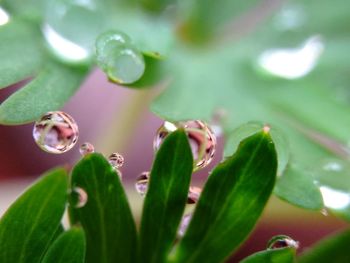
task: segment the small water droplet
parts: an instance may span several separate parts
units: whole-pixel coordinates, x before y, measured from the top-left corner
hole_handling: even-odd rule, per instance
[[[7,13],[5,9],[3,9],[0,5],[0,26],[7,24],[9,22],[10,18],[9,14]]]
[[[71,192],[71,201],[72,205],[76,208],[81,208],[85,206],[88,200],[88,196],[84,189],[83,189],[79,187],[75,187]]]
[[[192,218],[192,213],[191,213],[184,215],[182,218],[178,231],[178,235],[179,237],[183,237],[184,236],[187,229],[189,225]]]
[[[135,187],[136,191],[142,196],[146,196],[145,195],[147,191],[149,179],[150,172],[146,171],[144,172],[143,172],[138,176],[136,180]]]
[[[207,124],[199,120],[193,120],[189,121],[175,123],[171,123],[166,121],[158,130],[153,142],[154,150],[156,151],[159,149],[162,143],[167,136],[178,128],[183,128],[186,132],[191,148],[194,160],[194,170],[197,170],[206,167],[212,160],[214,156],[216,148],[216,137]]]
[[[108,159],[110,164],[115,168],[119,168],[123,166],[124,162],[124,158],[121,154],[117,153],[112,153],[109,157]]]
[[[112,81],[122,84],[129,84],[134,82],[141,78],[145,70],[145,62],[142,54],[131,42],[128,36],[121,32],[115,31],[109,31],[99,36],[96,42],[96,58],[98,66],[105,72]]]
[[[77,142],[79,133],[77,124],[71,116],[66,113],[59,111],[53,112],[48,112],[37,121],[34,126],[33,131],[33,136],[35,141],[40,148],[47,152],[55,154],[59,154],[64,153],[70,150]]]
[[[321,209],[321,214],[325,216],[328,216],[329,214],[327,209],[326,208],[322,208],[324,209]]]
[[[94,153],[94,147],[91,143],[87,142],[84,143],[80,146],[79,151],[82,156],[85,156],[89,154]]]
[[[288,247],[296,249],[300,248],[299,247],[299,242],[294,240],[291,238],[285,235],[277,235],[279,236],[274,236],[268,243],[267,248],[270,249],[276,249]]]
[[[203,190],[199,187],[191,186],[189,189],[188,197],[187,202],[187,204],[196,204],[198,202],[200,195],[202,191]]]

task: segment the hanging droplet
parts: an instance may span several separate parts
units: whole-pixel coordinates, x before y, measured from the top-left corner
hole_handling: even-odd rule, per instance
[[[75,187],[71,192],[70,199],[71,197],[71,204],[76,208],[80,208],[84,207],[88,200],[88,196],[86,192],[82,188],[78,187]]]
[[[274,236],[268,243],[267,248],[270,249],[276,249],[288,247],[296,249],[298,249],[299,245],[299,242],[294,240],[291,238],[285,235],[277,235],[279,236]]]
[[[87,142],[84,143],[80,146],[79,151],[82,156],[85,156],[94,152],[94,147],[91,143]]]
[[[121,154],[117,153],[112,153],[109,157],[108,159],[110,164],[115,168],[119,168],[123,166],[124,162],[124,158]]]
[[[149,180],[150,172],[146,171],[144,172],[143,172],[138,176],[136,180],[135,187],[136,191],[142,196],[145,196],[147,191],[148,185]]]
[[[66,113],[59,111],[53,112],[48,112],[37,121],[34,126],[33,131],[33,136],[35,141],[40,148],[47,152],[55,154],[59,154],[64,153],[70,150],[77,142],[79,133],[77,124],[71,116]]]
[[[188,214],[187,214],[183,216],[178,230],[178,235],[179,237],[183,237],[184,236],[187,229],[192,218],[192,213]]]
[[[202,189],[198,187],[192,186],[189,189],[189,190],[187,202],[187,204],[196,204],[198,202],[200,195],[202,191]]]
[[[158,130],[154,140],[153,146],[156,152],[160,147],[165,138],[172,132],[179,128],[184,128],[186,132],[191,148],[194,160],[194,168],[195,170],[203,168],[207,166],[212,160],[214,156],[216,148],[216,137],[207,124],[199,120],[190,120],[192,121],[180,122],[175,124],[166,121]]]
[[[121,32],[115,31],[109,31],[99,36],[96,42],[96,58],[98,66],[107,74],[110,80],[120,84],[129,84],[134,82],[141,78],[145,70],[145,62],[142,53],[131,43],[130,38]]]

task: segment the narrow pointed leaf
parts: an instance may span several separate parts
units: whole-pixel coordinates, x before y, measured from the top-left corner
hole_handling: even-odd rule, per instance
[[[291,248],[284,248],[282,249],[272,249],[258,252],[242,260],[241,263],[293,263],[295,260],[295,250]]]
[[[350,241],[350,229],[345,231],[334,235],[329,237],[322,240],[313,247],[305,251],[300,257],[298,261],[300,263],[316,263],[329,262],[346,263],[350,262],[350,255],[349,251]]]
[[[142,262],[164,262],[169,251],[176,237],[177,229],[183,214],[187,198],[190,181],[193,168],[193,159],[192,154],[187,137],[183,130],[177,130],[168,136],[157,153],[150,176],[149,188],[145,199],[142,217],[140,235],[140,257],[142,257]]]
[[[87,195],[87,203],[82,207],[77,207],[74,203],[74,198],[70,198],[70,203],[69,212],[72,223],[81,225],[85,231],[87,247],[86,262],[90,263],[124,262],[122,263],[135,262],[137,248],[136,239],[136,227],[126,197],[125,193],[117,173],[102,155],[98,154],[90,154],[80,161],[74,168],[72,173],[71,186],[73,190],[78,187],[82,189]]]
[[[24,87],[10,96],[6,101],[1,104],[0,109],[0,123],[10,125],[21,124],[31,122],[37,119],[46,112],[60,109],[76,91],[79,87],[83,79],[86,74],[86,70],[72,68],[62,64],[54,63],[50,63],[46,67],[37,77]]]
[[[60,235],[58,239],[52,244],[42,260],[42,263],[53,263],[51,262],[60,263],[84,263],[85,253],[85,239],[83,230],[79,228],[73,228]]]
[[[66,203],[67,187],[68,180],[65,170],[61,169],[57,169],[51,171],[31,187],[13,203],[0,222],[0,262],[6,262],[27,263],[31,262],[36,263],[40,261],[51,241],[57,232],[64,212]]]
[[[184,262],[188,263],[197,262],[221,262],[233,252],[247,237],[253,228],[261,214],[270,196],[275,183],[277,167],[277,158],[275,149],[269,133],[265,131],[262,131],[249,137],[241,142],[236,153],[225,161],[217,166],[210,176],[204,188],[190,224],[184,237],[180,242],[171,259],[176,262]]]

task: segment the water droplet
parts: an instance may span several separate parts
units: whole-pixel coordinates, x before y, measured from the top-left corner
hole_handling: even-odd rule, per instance
[[[299,242],[294,240],[291,238],[285,235],[277,235],[279,236],[274,236],[268,243],[267,248],[270,249],[276,249],[288,247],[296,249],[298,249],[299,245]]]
[[[124,158],[121,154],[117,153],[112,153],[109,157],[108,159],[110,164],[115,168],[119,168],[123,166],[124,162]]]
[[[1,7],[0,8],[0,26],[7,24],[9,22],[10,18],[9,14]]]
[[[321,209],[321,214],[325,216],[328,216],[329,214],[327,209],[326,208],[322,208],[324,209]]]
[[[35,123],[33,131],[33,136],[35,141],[40,148],[47,152],[55,154],[59,154],[64,153],[70,150],[76,143],[78,139],[78,127],[76,123],[72,117],[66,113],[59,111],[49,112],[43,116]]]
[[[94,147],[91,143],[87,142],[84,143],[80,146],[79,151],[82,156],[85,156],[94,152]]]
[[[135,187],[136,191],[142,196],[146,196],[145,195],[147,191],[148,185],[149,180],[150,172],[146,171],[144,172],[143,172],[138,176],[136,180]]]
[[[277,76],[288,79],[295,79],[300,78],[306,75],[311,72],[316,65],[319,58],[323,52],[324,46],[320,36],[312,36],[305,41],[301,46],[297,48],[281,49],[273,49],[265,51],[258,59],[258,64],[265,70],[271,74]]]
[[[192,218],[192,213],[188,214],[187,214],[183,216],[178,230],[178,235],[179,237],[183,237],[184,236],[187,229]]]
[[[198,202],[200,195],[202,191],[202,189],[198,187],[192,186],[189,189],[189,190],[187,202],[187,204],[196,204]]]
[[[159,149],[162,143],[167,136],[169,134],[174,131],[178,128],[184,128],[187,134],[192,151],[193,156],[194,160],[194,168],[195,170],[203,168],[207,166],[212,160],[215,153],[217,143],[216,138],[214,134],[208,126],[208,125],[201,121],[197,120],[191,120],[191,121],[172,123],[166,121],[158,130],[153,142],[154,150],[156,151]]]
[[[71,196],[71,202],[74,208],[80,208],[84,207],[88,200],[88,196],[84,189],[83,189],[79,187],[75,187],[71,192],[70,198]]]
[[[50,0],[47,5],[45,16],[45,23],[42,28],[43,33],[51,51],[62,60],[74,63],[85,61],[89,59],[93,52],[93,49],[96,37],[103,31],[106,24],[105,15],[106,6],[102,2],[95,0]]]
[[[145,70],[145,62],[142,54],[131,42],[128,36],[121,32],[115,31],[109,31],[99,36],[96,42],[96,58],[98,66],[105,72],[112,81],[122,84],[129,84],[134,82],[141,78]]]

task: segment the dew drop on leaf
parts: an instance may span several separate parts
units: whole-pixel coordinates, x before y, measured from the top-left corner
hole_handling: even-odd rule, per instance
[[[109,156],[108,160],[111,165],[115,168],[119,168],[123,166],[124,162],[124,158],[121,154],[117,153],[113,153]]]
[[[200,195],[202,191],[202,189],[200,187],[192,186],[189,189],[188,197],[187,202],[187,204],[196,204],[198,202]]]
[[[85,206],[88,200],[88,196],[84,189],[83,189],[79,187],[75,187],[71,192],[71,204],[76,208],[81,208]]]
[[[136,191],[142,196],[146,196],[145,195],[147,191],[149,178],[150,172],[146,171],[144,172],[143,172],[138,176],[136,180],[135,187]]]
[[[56,111],[54,112],[49,112],[42,116],[35,124],[33,130],[33,136],[35,141],[40,148],[45,151],[51,153],[55,154],[59,154],[64,153],[70,150],[77,142],[79,133],[77,124],[71,116],[61,111]]]
[[[178,231],[178,235],[179,237],[183,237],[184,236],[187,229],[192,218],[192,213],[188,213],[190,214],[185,214],[182,218]]]
[[[179,128],[183,128],[187,135],[191,148],[194,160],[194,170],[197,170],[206,167],[212,160],[214,156],[217,144],[216,137],[207,124],[199,120],[192,120],[188,121],[173,123],[166,121],[158,130],[154,139],[153,147],[156,152],[159,149],[162,143],[167,136],[174,131]]]
[[[94,147],[91,143],[87,142],[84,143],[80,146],[79,151],[82,156],[85,156],[89,154],[94,153]]]
[[[299,245],[299,242],[294,240],[291,238],[285,235],[277,235],[279,236],[275,236],[269,240],[267,247],[269,249],[276,249],[289,247],[291,248],[298,249]]]

